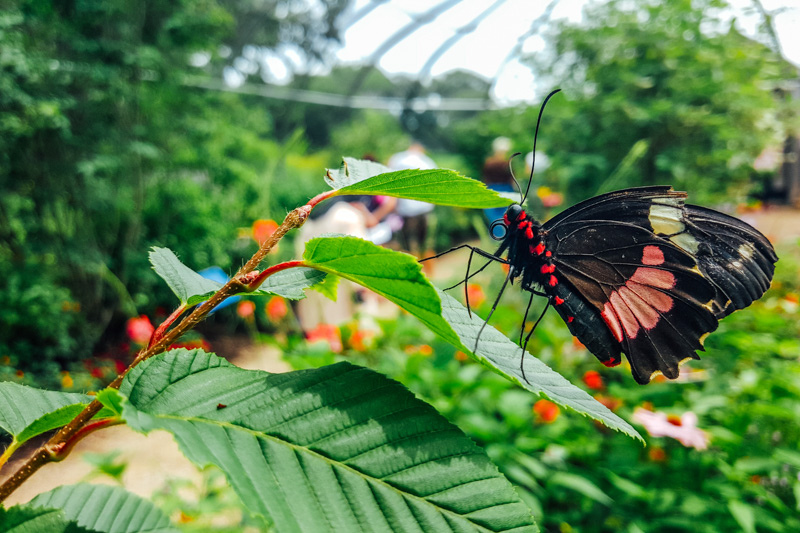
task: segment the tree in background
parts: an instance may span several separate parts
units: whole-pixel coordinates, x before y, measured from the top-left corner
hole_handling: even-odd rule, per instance
[[[325,13],[316,18],[294,14],[296,1],[238,3],[207,0],[198,2],[148,1],[0,1],[0,302],[0,354],[22,369],[40,372],[89,355],[73,351],[78,346],[92,346],[106,329],[143,310],[150,310],[159,302],[157,282],[140,252],[155,244],[172,246],[188,264],[224,266],[246,251],[229,249],[239,226],[248,224],[271,205],[266,179],[275,172],[283,151],[271,138],[272,122],[264,107],[247,98],[192,89],[183,85],[184,76],[201,70],[189,64],[195,54],[209,54],[209,69],[217,68],[226,56],[242,53],[242,28],[249,28],[259,11],[259,22],[271,17],[274,23],[258,25],[256,34],[246,34],[249,43],[269,46],[281,41],[307,46],[310,54],[336,35]],[[126,286],[138,287],[136,294],[127,294]]]
[[[776,119],[783,97],[775,91],[783,80],[796,77],[796,72],[765,46],[742,36],[731,23],[721,22],[726,2],[715,0],[660,2],[653,0],[633,3],[616,0],[588,7],[581,26],[563,23],[551,30],[552,55],[544,54],[532,59],[536,65],[563,92],[547,109],[543,134],[548,152],[565,188],[577,200],[599,192],[629,186],[669,183],[693,193],[693,198],[700,203],[713,201],[717,193],[747,193],[754,159],[768,142],[780,141],[785,132]],[[529,111],[530,123],[535,123],[535,110]]]

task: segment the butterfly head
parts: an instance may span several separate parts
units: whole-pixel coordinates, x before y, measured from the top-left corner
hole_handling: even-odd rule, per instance
[[[519,204],[512,204],[507,209],[503,218],[494,221],[490,227],[490,234],[494,240],[502,241],[506,239],[520,231],[528,233],[535,232],[539,229],[539,224],[529,216]]]

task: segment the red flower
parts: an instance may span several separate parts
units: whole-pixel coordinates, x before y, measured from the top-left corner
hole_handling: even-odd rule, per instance
[[[340,331],[336,326],[328,324],[320,323],[317,327],[311,330],[306,333],[307,341],[310,343],[324,341],[328,343],[332,351],[339,352],[343,349]]]
[[[256,220],[252,226],[252,236],[256,242],[260,245],[264,243],[276,230],[278,228],[278,224],[272,220]]]
[[[601,375],[597,371],[593,370],[589,370],[584,374],[582,379],[588,388],[594,390],[602,390],[605,388],[603,380]]]
[[[252,319],[255,309],[255,303],[249,300],[243,300],[239,302],[236,312],[239,316],[245,320]]]
[[[90,373],[92,377],[99,379],[103,379],[105,375],[104,371],[102,368],[98,367],[93,367],[95,368],[92,368]]]
[[[541,423],[552,423],[557,419],[560,413],[559,407],[551,401],[544,399],[540,399],[533,405],[533,412],[535,413],[537,421]]]
[[[288,313],[288,308],[284,298],[277,296],[273,296],[268,302],[266,306],[266,315],[272,323],[280,321]]]
[[[127,335],[132,341],[140,345],[146,345],[149,341],[155,329],[146,315],[142,315],[137,318],[132,318],[127,321],[126,326]]]

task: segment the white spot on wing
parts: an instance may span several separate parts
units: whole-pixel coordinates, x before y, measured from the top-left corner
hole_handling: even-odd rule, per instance
[[[738,248],[738,252],[743,258],[748,260],[753,258],[754,253],[754,249],[750,244],[744,243]]]
[[[650,206],[648,218],[651,226],[656,234],[669,235],[680,233],[686,228],[682,220],[682,210],[678,207],[656,203]]]
[[[684,232],[673,236],[669,239],[675,244],[687,252],[693,255],[697,253],[699,245],[698,241],[690,234],[688,232]]]

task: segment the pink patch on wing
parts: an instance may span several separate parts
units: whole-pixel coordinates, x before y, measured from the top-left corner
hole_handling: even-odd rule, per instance
[[[628,338],[635,338],[640,328],[640,324],[633,312],[621,297],[617,291],[611,292],[611,294],[609,299],[614,311],[620,322]]]
[[[662,251],[658,246],[649,245],[644,248],[643,252],[643,256],[642,263],[646,265],[660,265],[664,263],[664,255]]]
[[[669,289],[673,288],[676,283],[676,278],[671,272],[654,268],[640,267],[634,272],[629,281],[658,288]]]
[[[619,322],[612,306],[610,303],[606,303],[602,312],[601,315],[615,338],[618,342],[622,342],[623,339],[622,328]]]
[[[621,298],[633,314],[640,325],[648,330],[652,329],[658,323],[660,316],[656,310],[627,287],[621,287],[618,292]]]
[[[663,312],[671,310],[674,304],[674,300],[668,295],[652,287],[629,281],[625,286],[629,289],[645,302],[657,310]]]

